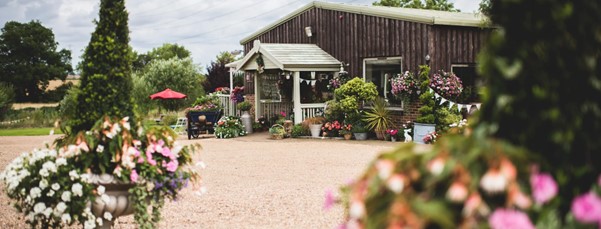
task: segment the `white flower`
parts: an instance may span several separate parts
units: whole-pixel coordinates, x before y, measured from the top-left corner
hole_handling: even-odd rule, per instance
[[[46,208],[46,207],[45,203],[41,202],[34,205],[34,213],[39,214],[43,212]]]
[[[54,135],[54,129],[51,129],[50,133],[49,134],[50,136]]]
[[[58,191],[60,189],[60,185],[57,183],[53,183],[55,184],[52,184],[51,188],[56,191]]]
[[[101,153],[104,151],[104,146],[99,144],[97,147],[96,152]]]
[[[403,176],[401,175],[396,174],[389,178],[387,182],[386,183],[387,187],[392,191],[397,194],[402,192],[404,188],[405,184]]]
[[[52,197],[55,193],[55,191],[53,190],[49,190],[47,194],[45,194],[49,197]]]
[[[61,217],[61,221],[66,224],[69,224],[71,221],[71,216],[68,214],[63,214]]]
[[[71,199],[71,192],[67,191],[66,191],[62,193],[61,199],[66,202],[69,202]]]
[[[351,219],[360,219],[365,213],[365,207],[363,203],[361,202],[353,201],[351,204],[349,212],[349,217],[350,215]]]
[[[84,226],[85,229],[92,229],[96,227],[96,221],[95,223],[94,219],[89,220],[85,221]],[[99,226],[101,226],[100,224]]]
[[[43,190],[47,188],[49,185],[47,180],[46,179],[42,179],[39,183],[39,187]]]
[[[41,170],[40,168],[39,174],[43,177],[48,177],[49,175],[49,173],[47,169],[42,168]]]
[[[41,196],[41,189],[37,187],[35,187],[31,189],[29,195],[32,199],[35,199]]]
[[[205,169],[207,166],[204,161],[199,161],[201,162],[196,163],[196,166],[201,167],[199,168]]]
[[[29,222],[33,222],[35,219],[35,214],[32,212],[30,212],[26,217],[26,221]]]
[[[53,209],[49,207],[45,209],[43,213],[46,217],[48,217],[52,214],[53,210]]]
[[[82,190],[83,186],[79,183],[75,183],[74,185],[73,183],[72,189],[71,189],[74,195],[77,196],[81,196],[83,195],[83,191]]]
[[[79,178],[79,174],[76,172],[78,171],[72,170],[69,172],[69,175],[72,181]]]
[[[98,218],[97,217],[96,222],[98,226],[102,226],[103,225],[103,221],[102,218]]]
[[[429,162],[427,166],[429,171],[434,175],[440,175],[443,171],[445,167],[445,161],[444,159],[440,157],[436,157],[436,158]]]
[[[496,193],[504,191],[507,187],[508,183],[508,181],[507,177],[498,171],[489,170],[481,179],[480,182],[480,187],[487,192],[493,194],[491,193]]]
[[[103,185],[99,185],[97,188],[97,193],[98,195],[102,195],[104,194],[106,189]]]
[[[110,196],[106,195],[107,194],[103,194],[101,195],[101,199],[105,204],[109,204],[110,200]]]
[[[67,165],[67,160],[64,158],[58,158],[56,161],[56,165],[59,166]]]
[[[109,212],[105,212],[103,216],[106,220],[111,221],[112,219],[112,214]]]
[[[56,207],[55,209],[56,209],[58,213],[59,211],[59,214],[65,213],[63,212],[67,209],[67,205],[63,202],[59,202]]]
[[[378,160],[376,163],[376,170],[377,168],[379,178],[383,180],[387,180],[389,178],[393,171],[395,166],[393,161],[389,160]]]
[[[85,182],[89,182],[91,177],[90,176],[89,174],[82,174],[81,176],[80,174],[81,181]]]

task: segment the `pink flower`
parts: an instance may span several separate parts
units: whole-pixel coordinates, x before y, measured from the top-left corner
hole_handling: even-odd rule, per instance
[[[402,192],[406,183],[405,181],[406,179],[403,175],[397,174],[395,174],[388,179],[386,183],[387,187],[392,191],[397,194]]]
[[[327,211],[328,210],[333,206],[335,202],[335,198],[332,190],[331,189],[327,189],[326,191],[325,198],[324,202],[323,209]]]
[[[543,204],[551,199],[557,195],[558,189],[557,184],[551,175],[547,173],[533,173],[530,178],[530,182],[532,190],[532,194],[535,202],[538,204]]]
[[[130,179],[133,183],[137,182],[138,177],[139,177],[137,172],[135,171],[137,170],[132,170],[132,171],[130,175]]]
[[[584,223],[593,223],[597,222],[601,225],[601,199],[597,195],[592,192],[587,193],[582,195],[575,198],[572,203],[571,207],[571,211],[577,221]]]
[[[508,185],[508,178],[502,173],[498,170],[491,169],[484,174],[480,181],[480,187],[488,193],[491,194],[502,192],[506,190]]]
[[[532,223],[526,214],[520,211],[499,208],[495,210],[489,218],[488,221],[492,229],[536,229]]]
[[[172,160],[168,163],[163,165],[165,166],[164,167],[168,170],[167,171],[171,172],[175,172],[177,169],[178,165],[178,161],[176,160]]]
[[[158,163],[153,159],[151,151],[147,150],[146,153],[147,160],[149,164],[154,166]]]
[[[462,202],[466,200],[468,195],[468,190],[466,186],[460,182],[454,182],[449,188],[446,194],[447,199],[448,199],[453,202]]]
[[[171,158],[172,158],[173,154],[172,156],[171,150],[167,147],[163,147],[161,151],[161,154],[166,157]]]
[[[379,178],[383,180],[387,180],[391,175],[394,169],[394,167],[395,163],[391,160],[382,159],[384,160],[379,160],[377,161],[375,166],[378,172],[378,174]]]

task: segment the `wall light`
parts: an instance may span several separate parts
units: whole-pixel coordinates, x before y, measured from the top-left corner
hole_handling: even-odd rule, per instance
[[[307,26],[309,27],[305,27],[305,32],[307,36],[308,37],[312,37],[312,30],[311,26]]]
[[[428,53],[425,57],[426,62],[429,62],[430,60],[430,56]]]

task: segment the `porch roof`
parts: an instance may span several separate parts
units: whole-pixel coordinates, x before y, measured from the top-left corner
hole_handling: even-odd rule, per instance
[[[254,46],[243,59],[236,63],[236,68],[239,70],[256,70],[258,66],[255,62],[259,54],[262,54],[265,69],[278,69],[290,71],[309,70],[330,71],[336,71],[340,68],[341,62],[328,53],[323,50],[315,44],[287,44],[265,43],[261,43],[257,41]]]

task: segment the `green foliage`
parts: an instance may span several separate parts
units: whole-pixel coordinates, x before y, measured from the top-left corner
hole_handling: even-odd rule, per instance
[[[239,136],[243,136],[247,134],[245,130],[245,128],[242,124],[239,118],[240,117],[230,116],[223,116],[215,125],[214,131],[215,130],[214,134],[216,138],[234,138]]]
[[[440,105],[441,98],[436,99],[433,93],[429,91],[429,74],[430,70],[429,66],[425,65],[421,65],[419,73],[420,89],[422,92],[419,97],[421,107],[417,109],[420,114],[416,119],[416,122],[421,123],[436,124],[436,129],[439,131],[443,131],[447,129],[450,124],[459,122],[461,118],[460,114],[454,109],[450,109],[444,104]]]
[[[335,94],[337,100],[341,101],[346,99],[346,101],[345,103],[347,106],[358,107],[360,102],[370,102],[376,99],[378,95],[377,88],[372,82],[367,82],[369,83],[364,82],[361,78],[356,77],[344,84],[339,88],[335,89]],[[353,99],[348,99],[346,98],[350,98],[350,97],[354,98],[357,104],[351,104]]]
[[[11,84],[3,82],[0,82],[0,120],[3,120],[5,116],[12,108],[13,103],[15,98],[15,93],[14,89]]]
[[[199,68],[194,64],[190,58],[181,59],[173,58],[168,60],[156,60],[150,63],[147,67],[142,78],[152,94],[169,88],[175,91],[185,94],[190,98],[195,98],[205,94],[201,86],[204,78],[199,72]],[[178,110],[188,106],[190,102],[185,99],[180,99],[176,100],[159,100],[158,103],[167,110]],[[138,102],[141,103],[151,100],[147,97]]]
[[[70,121],[74,133],[90,129],[96,121],[107,115],[111,117],[133,117],[134,102],[130,94],[132,90],[131,70],[132,66],[132,53],[129,43],[128,14],[125,9],[124,0],[102,0],[100,4],[99,21],[95,21],[96,27],[82,57],[81,82],[81,92],[77,97],[76,118]]]
[[[388,129],[392,124],[390,116],[390,110],[387,109],[387,105],[386,101],[382,98],[377,98],[374,102],[369,110],[365,112],[364,118],[363,119],[366,123],[366,127],[375,131],[384,131]]]
[[[40,108],[28,108],[16,110],[11,110],[5,114],[7,119],[14,122],[4,123],[0,124],[0,128],[21,128],[44,127],[53,127],[55,121],[60,118],[60,114],[57,107],[42,107]]]
[[[252,108],[252,104],[251,103],[247,101],[242,101],[244,102],[241,102],[236,105],[238,110],[243,111],[248,111]]]
[[[491,20],[501,28],[491,36],[485,52],[480,58],[482,76],[487,76],[489,97],[483,104],[480,114],[480,124],[488,128],[494,136],[504,139],[527,148],[544,159],[539,162],[543,171],[551,171],[558,180],[562,199],[559,210],[560,215],[565,215],[575,194],[584,192],[601,172],[601,142],[598,137],[601,132],[601,42],[598,31],[601,31],[601,24],[596,22],[601,21],[601,1],[529,0],[517,0],[515,1],[495,1],[490,11]]]
[[[1,30],[0,40],[0,82],[6,82],[12,84],[15,90],[15,99],[19,102],[31,101],[35,102],[43,98],[44,92],[48,86],[50,80],[58,79],[64,80],[68,73],[72,71],[71,60],[71,54],[69,50],[57,50],[58,44],[51,29],[45,27],[38,21],[32,21],[28,23],[21,23],[13,21],[8,21]]]
[[[354,107],[356,108],[351,111],[356,111],[358,105],[354,97],[347,97],[344,101],[330,100],[326,102],[326,107],[324,111],[324,116],[326,120],[337,120],[341,121],[344,120],[344,115],[347,111],[348,112],[352,110],[350,108]],[[352,101],[349,103],[350,100],[354,100],[354,104]]]
[[[134,71],[141,71],[148,65],[152,62],[156,60],[168,60],[173,58],[182,59],[191,57],[191,52],[184,47],[176,44],[165,43],[161,46],[153,49],[144,54],[140,54],[134,53],[135,59],[133,62],[133,67]]]
[[[381,6],[398,7],[409,8],[424,9],[428,9],[444,11],[459,12],[459,10],[454,8],[454,4],[451,2],[447,2],[447,0],[425,0],[425,3],[421,0],[381,0],[379,1],[373,2],[373,6]]]
[[[149,99],[149,95],[153,94],[157,92],[153,88],[149,83],[145,75],[140,72],[135,72],[132,77],[133,88],[131,94],[133,98],[136,103],[135,110],[136,116],[141,118],[148,117],[150,111],[159,107],[158,101]]]
[[[301,136],[309,136],[310,134],[311,133],[307,130],[309,129],[304,128],[302,124],[297,124],[293,126],[291,133],[291,137],[293,138],[297,138]]]
[[[161,120],[162,124],[168,126],[175,125],[177,121],[178,117],[177,115],[164,115],[162,119]]]

